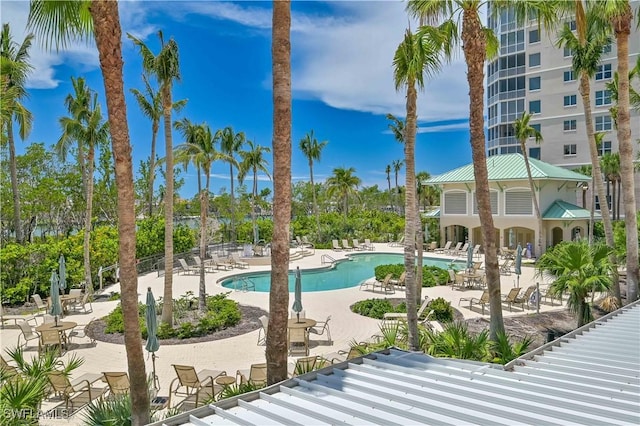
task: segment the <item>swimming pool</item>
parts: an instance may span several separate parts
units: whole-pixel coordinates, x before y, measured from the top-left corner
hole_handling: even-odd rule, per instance
[[[353,287],[360,284],[360,282],[373,276],[375,267],[384,264],[394,264],[403,263],[404,259],[402,254],[356,254],[351,256],[351,261],[339,261],[333,269],[302,270],[302,292],[309,292],[333,290]],[[257,292],[268,292],[270,288],[270,272],[261,272],[236,275],[222,281],[221,285],[226,288],[233,289],[240,289],[243,285],[243,280],[247,280],[253,283]],[[447,268],[452,262],[446,259],[423,257],[423,264]],[[293,293],[295,280],[294,273],[289,273],[289,291]]]

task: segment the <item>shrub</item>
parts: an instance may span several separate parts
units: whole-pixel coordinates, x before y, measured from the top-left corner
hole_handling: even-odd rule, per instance
[[[447,283],[448,279],[448,271],[444,269],[435,266],[423,265],[422,283],[422,287],[432,287],[436,285],[443,285]],[[391,273],[394,279],[398,279],[405,269],[404,264],[387,264],[375,267],[375,276],[377,280],[381,281],[385,278],[387,274]]]
[[[453,321],[454,315],[454,311],[452,307],[450,302],[441,297],[435,299],[429,304],[429,308],[432,312],[431,315],[431,319],[442,322],[449,322]]]
[[[390,312],[406,312],[406,304],[402,303],[395,308],[388,299],[367,299],[354,303],[351,307],[352,312],[365,316],[377,319],[382,319],[385,313]]]

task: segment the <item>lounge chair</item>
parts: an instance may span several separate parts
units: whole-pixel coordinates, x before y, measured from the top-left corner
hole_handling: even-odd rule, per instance
[[[229,270],[233,269],[233,265],[229,262],[220,260],[216,254],[211,254],[211,259],[217,270]]]
[[[468,251],[469,245],[469,243],[465,243],[460,249],[455,252],[455,255],[458,256],[466,256]]]
[[[236,379],[239,384],[243,384],[248,383],[257,386],[262,386],[266,385],[267,381],[267,363],[259,363],[257,364],[252,364],[249,369],[241,370],[237,370],[236,375]]]
[[[520,304],[523,310],[524,310],[524,304],[521,299],[518,298],[521,289],[516,287],[517,288],[512,288],[507,295],[503,295],[502,298],[502,303],[508,305],[510,313],[512,310],[512,305],[515,304]]]
[[[335,240],[332,240],[332,249],[335,251],[341,251],[344,249],[339,245],[338,240],[333,239]]]
[[[474,246],[473,252],[473,256],[479,258],[480,256],[480,252],[481,246],[482,245],[478,244]]]
[[[319,335],[323,335],[326,331],[327,335],[327,341],[331,346],[332,340],[329,325],[329,321],[332,319],[330,314],[325,321],[320,321],[316,323],[316,326],[312,327],[308,330],[309,333]]]
[[[313,243],[309,241],[308,236],[304,235],[306,236],[302,236],[302,240],[305,245],[309,247],[314,247],[314,245]]]
[[[363,246],[366,250],[370,250],[371,251],[375,250],[375,246],[371,243],[370,239],[366,238],[365,238]]]
[[[440,253],[445,254],[449,251],[452,244],[452,241],[447,241],[444,247],[434,249],[434,253]]]
[[[482,309],[482,315],[484,315],[485,305],[489,305],[489,294],[488,290],[484,290],[480,298],[471,297],[469,298],[462,298],[460,299],[458,304],[459,304],[464,301],[469,301],[469,309],[472,310],[472,307],[476,305],[481,305]]]
[[[363,342],[356,344],[351,346],[349,350],[340,350],[323,356],[324,359],[328,361],[332,364],[343,362],[361,356],[366,353],[367,344]]]
[[[298,359],[295,364],[289,363],[288,367],[288,372],[290,377],[296,377],[296,376],[310,372],[316,369],[316,364],[318,360],[318,356],[306,356]]]
[[[388,282],[396,287],[405,287],[406,271],[403,271],[398,279],[392,279]]]
[[[525,291],[522,297],[517,298],[517,300],[513,303],[526,304],[527,308],[527,309],[531,309],[530,304],[534,304],[535,303],[535,299],[536,298],[532,297],[536,291],[536,285],[530,285]],[[537,295],[538,298],[541,295]]]
[[[230,261],[233,265],[235,267],[245,269],[249,267],[249,263],[244,261],[240,260],[238,253],[233,252],[230,256]]]
[[[372,289],[375,293],[376,288],[379,287],[381,291],[383,291],[386,293],[395,293],[395,289],[393,285],[390,282],[392,275],[390,272],[383,280],[382,282],[378,281],[374,282],[373,285],[373,289]]]
[[[116,397],[120,395],[127,394],[130,392],[130,383],[128,375],[126,372],[103,372],[104,381],[106,381],[111,396]]]
[[[353,248],[358,251],[363,250],[363,244],[360,244],[358,239],[353,239]]]
[[[200,270],[200,268],[194,265],[188,265],[184,259],[180,258],[179,257],[178,261],[180,265],[180,269],[178,273],[179,275],[181,271],[184,275],[198,275]]]
[[[193,366],[181,365],[172,364],[177,376],[170,384],[169,391],[169,407],[172,395],[182,394],[187,396],[186,403],[193,404],[197,407],[209,400],[214,399],[222,390],[222,386],[216,384],[215,379],[220,376],[226,376],[226,372],[218,370],[202,370],[197,373]]]
[[[308,356],[309,354],[309,338],[307,330],[303,328],[288,328],[288,344],[289,356],[294,356],[297,354]]]
[[[303,245],[303,242],[300,236],[298,236],[294,237],[296,238],[296,244],[300,247],[304,246]]]
[[[204,266],[205,272],[215,272],[215,265],[213,265],[210,259],[208,259],[204,261]],[[196,266],[198,270],[198,275],[200,270],[203,265],[203,263],[200,257],[198,256],[193,256],[194,261]]]
[[[463,243],[462,242],[458,242],[454,248],[445,251],[445,254],[456,256],[459,251],[461,248]]]
[[[405,240],[404,234],[398,241],[394,242],[390,242],[389,245],[389,246],[394,247],[402,247],[404,244],[404,238]]]
[[[70,308],[75,311],[79,311],[83,309],[84,313],[88,313],[93,312],[92,307],[92,305],[90,299],[91,294],[87,292],[82,295],[80,299],[77,299],[70,304]],[[88,312],[87,307],[87,303],[88,304],[90,309]]]
[[[349,251],[353,249],[353,247],[349,245],[349,243],[347,239],[342,239],[342,248],[345,250]]]
[[[47,378],[54,393],[64,399],[66,414],[71,415],[77,406],[83,406],[90,403],[94,400],[100,398],[107,390],[107,388],[92,387],[91,385],[102,377],[100,374],[86,374],[74,380],[70,380],[64,372],[55,370],[47,373]]]
[[[549,290],[549,286],[545,286],[547,287],[541,287],[540,290],[539,294],[540,300],[545,302],[546,304],[546,299],[550,299],[550,300],[552,307],[554,304],[554,300],[558,298]],[[560,300],[560,303],[562,303],[562,300]]]
[[[514,262],[510,259],[505,259],[503,263],[499,268],[500,274],[510,275],[511,273],[511,268]]]
[[[407,313],[386,312],[383,317],[383,320],[407,320]],[[426,295],[422,303],[417,312],[417,318],[421,317],[428,306],[432,300]]]

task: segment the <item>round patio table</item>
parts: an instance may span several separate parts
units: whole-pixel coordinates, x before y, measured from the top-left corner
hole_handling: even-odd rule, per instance
[[[292,318],[288,320],[288,328],[307,328],[314,327],[317,323],[317,321],[313,319],[307,318],[301,318],[298,322],[297,318]]]
[[[75,328],[78,324],[76,322],[68,321],[58,321],[57,326],[56,326],[55,322],[50,322],[39,325],[34,329],[38,332],[47,331],[53,331],[64,332],[71,329]]]

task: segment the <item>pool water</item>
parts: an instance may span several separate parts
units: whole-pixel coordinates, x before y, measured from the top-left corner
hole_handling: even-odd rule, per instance
[[[357,254],[351,256],[351,261],[338,261],[333,269],[307,270],[302,270],[302,292],[310,292],[332,290],[348,288],[359,285],[362,281],[374,276],[374,270],[376,266],[384,264],[397,264],[405,262],[402,254]],[[243,280],[247,280],[254,284],[256,292],[270,292],[270,272],[259,272],[261,273],[236,275],[222,282],[222,287],[233,289],[239,289],[243,287]],[[423,257],[423,264],[440,267],[446,270],[452,261],[436,258]],[[292,271],[289,275],[289,291],[294,292],[295,276]]]

